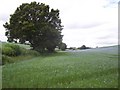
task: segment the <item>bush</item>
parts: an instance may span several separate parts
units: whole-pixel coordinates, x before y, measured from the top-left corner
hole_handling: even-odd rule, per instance
[[[7,63],[12,63],[13,61],[9,56],[3,55],[2,56],[2,65],[6,64]]]
[[[86,46],[84,45],[82,45],[80,49],[86,49]]]
[[[69,47],[71,48],[67,48],[70,50],[76,50],[76,47]]]
[[[5,43],[1,46],[3,46],[2,49],[2,54],[0,54],[2,58],[1,62],[2,60],[2,64],[0,61],[0,65],[3,65],[7,63],[12,63],[16,61],[17,60],[21,60],[26,57],[30,56],[33,57],[31,56],[36,56],[40,55],[39,52],[33,50],[29,50],[25,48],[18,46],[20,45],[12,44]],[[1,47],[0,49],[1,51]]]
[[[83,50],[84,49],[90,49],[90,47],[85,47],[87,46],[83,45],[82,46],[77,49],[79,49]]]
[[[21,55],[32,55],[36,56],[40,54],[40,53],[34,50],[29,50],[24,48],[20,48],[21,50]]]
[[[29,50],[28,53],[29,55],[33,55],[36,56],[40,55],[40,53],[36,51],[32,50]]]
[[[10,47],[14,50],[15,54],[15,56],[17,56],[21,54],[21,51],[20,46],[16,45],[11,45]]]
[[[2,49],[2,54],[9,56],[17,56],[21,54],[21,50],[19,46],[18,45],[10,44],[5,44]]]
[[[14,56],[14,52],[15,53],[13,49],[10,47],[3,47],[2,50],[2,54],[9,56]]]
[[[62,43],[59,45],[59,49],[62,49],[60,50],[65,51],[67,47],[68,46],[64,43]]]

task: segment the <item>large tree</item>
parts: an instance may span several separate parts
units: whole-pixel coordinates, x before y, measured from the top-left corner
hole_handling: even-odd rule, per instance
[[[28,3],[24,3],[18,7],[14,13],[15,14],[10,15],[10,20],[3,25],[6,29],[6,35],[8,39],[9,42],[13,42],[19,41],[21,43],[25,43],[27,40],[30,43],[34,50],[36,50],[40,52],[42,52],[46,50],[51,51],[51,52],[54,51],[55,47],[59,45],[62,41],[62,37],[61,32],[63,26],[61,24],[61,19],[59,17],[59,10],[50,9],[49,5],[46,5],[42,3],[32,2],[30,4]]]

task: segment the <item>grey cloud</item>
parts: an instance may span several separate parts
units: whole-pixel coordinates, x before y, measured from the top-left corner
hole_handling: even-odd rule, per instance
[[[120,1],[118,0],[106,0],[110,3],[108,4],[116,4]]]
[[[118,43],[118,39],[110,36],[110,35],[106,36],[105,36],[97,38],[97,43],[95,44],[108,45],[117,44]]]
[[[105,7],[103,8],[111,7],[116,8],[119,1],[120,0],[106,0],[108,3],[102,7]]]
[[[112,44],[116,45],[118,44],[114,41],[104,41],[102,42],[98,42],[95,44],[100,44],[104,46],[105,45],[114,45]]]
[[[102,36],[95,39],[106,39],[111,37],[112,35],[105,35],[107,36]],[[114,37],[112,37],[112,38],[113,38]]]
[[[70,24],[65,27],[68,29],[82,29],[93,28],[101,25],[105,23],[98,23],[94,22],[96,23],[85,24],[81,24],[77,23]]]
[[[5,14],[0,14],[0,21],[7,22],[9,18],[9,15]]]

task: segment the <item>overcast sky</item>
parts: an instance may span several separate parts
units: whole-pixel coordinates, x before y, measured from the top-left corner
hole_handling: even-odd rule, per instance
[[[118,1],[120,0],[35,0],[33,1],[44,3],[51,6],[50,7],[50,8],[59,9],[60,11],[60,17],[62,21],[62,25],[64,25],[64,29],[62,31],[63,36],[64,34],[63,40],[68,46],[69,47],[79,47],[82,45],[93,47],[100,46],[98,47],[107,46],[117,45],[118,43]],[[23,3],[29,3],[33,0],[2,0],[0,4],[0,40],[2,41],[6,41],[7,39],[4,34],[5,34],[5,30],[3,26],[4,23],[9,21],[9,18],[10,14],[13,14],[17,7]]]

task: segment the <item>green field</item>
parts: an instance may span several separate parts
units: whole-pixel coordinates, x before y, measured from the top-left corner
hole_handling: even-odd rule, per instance
[[[118,87],[118,47],[116,46],[110,46],[112,47],[101,48],[86,50],[76,50],[66,51],[64,52],[60,51],[57,53],[52,54],[48,55],[41,56],[35,57],[31,59],[27,60],[23,60],[19,62],[8,64],[2,66],[2,87],[5,88],[114,88]]]

